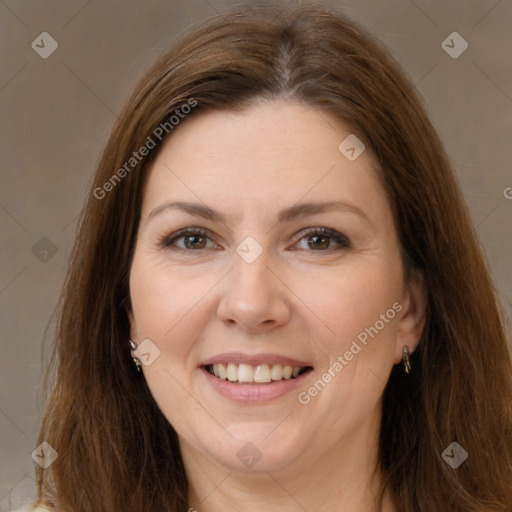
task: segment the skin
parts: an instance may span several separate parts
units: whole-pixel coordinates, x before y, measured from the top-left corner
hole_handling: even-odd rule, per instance
[[[389,204],[377,174],[375,160],[367,149],[354,161],[349,161],[337,147],[352,131],[328,114],[291,100],[253,103],[245,113],[210,111],[186,120],[165,144],[149,170],[130,279],[132,309],[129,313],[132,339],[138,344],[148,338],[161,352],[152,363],[142,369],[157,404],[177,432],[190,485],[190,506],[200,511],[265,510],[268,506],[281,511],[377,511],[374,500],[381,477],[376,469],[382,394],[393,365],[402,363],[402,346],[408,345],[410,354],[417,345],[426,319],[423,282],[418,276],[406,284],[397,235]],[[281,354],[308,362],[314,368],[297,390],[268,403],[239,404],[218,394],[198,366],[208,358],[224,352]],[[365,345],[308,404],[299,403],[296,392],[308,390],[351,346],[361,332],[373,325],[397,302],[402,309]],[[278,212],[297,203],[342,200],[362,210],[367,218],[347,210],[332,210],[277,223]],[[226,215],[226,222],[202,219],[175,209],[165,208],[148,218],[156,207],[176,200],[200,203]],[[186,227],[202,228],[208,231],[207,239],[180,238],[166,248],[159,241]],[[249,264],[235,250],[250,235],[263,247],[263,253]],[[316,238],[305,229],[327,227],[345,235],[351,241],[348,249],[331,238]],[[262,456],[251,468],[243,465],[236,454],[250,441]],[[395,511],[388,495],[382,510]]]

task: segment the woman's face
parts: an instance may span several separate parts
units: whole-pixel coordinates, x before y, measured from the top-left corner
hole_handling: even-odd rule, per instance
[[[393,365],[401,362],[403,345],[408,344],[411,353],[419,338],[421,327],[414,323],[415,291],[405,285],[399,245],[386,195],[375,173],[373,158],[348,129],[327,114],[300,103],[282,101],[255,104],[242,115],[223,111],[202,113],[186,121],[167,141],[149,170],[130,279],[132,340],[142,345],[138,354],[143,364],[144,376],[158,405],[178,433],[184,458],[193,454],[232,469],[276,470],[303,461],[307,464],[345,448],[362,432],[372,435],[378,431],[382,393]]]

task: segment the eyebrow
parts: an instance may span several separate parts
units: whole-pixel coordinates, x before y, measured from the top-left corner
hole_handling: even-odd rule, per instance
[[[360,208],[346,201],[329,201],[325,202],[314,202],[300,203],[280,211],[278,215],[278,222],[288,222],[301,217],[323,213],[335,210],[356,214],[371,224],[370,220],[364,211]],[[176,209],[193,216],[200,217],[207,220],[227,224],[227,218],[221,213],[212,209],[207,206],[202,204],[180,201],[173,201],[161,205],[154,208],[148,216],[147,222],[160,213],[167,210]]]

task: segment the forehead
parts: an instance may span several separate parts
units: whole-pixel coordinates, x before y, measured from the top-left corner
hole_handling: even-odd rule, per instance
[[[208,204],[240,216],[242,212],[269,211],[304,200],[310,201],[343,199],[363,203],[371,210],[386,207],[386,200],[379,179],[374,158],[347,126],[328,114],[302,103],[281,100],[254,104],[242,113],[217,110],[196,114],[176,130],[163,146],[149,169],[144,197],[143,216],[158,204],[172,200],[185,199]]]

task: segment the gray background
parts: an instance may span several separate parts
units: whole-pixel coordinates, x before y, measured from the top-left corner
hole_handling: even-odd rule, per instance
[[[46,328],[50,340],[55,326],[51,315],[56,305],[77,223],[77,218],[102,147],[125,98],[145,70],[185,28],[236,2],[216,0],[151,0],[147,1],[83,0],[52,1],[4,0],[0,2],[0,137],[1,150],[0,225],[1,232],[0,275],[1,354],[0,367],[0,512],[18,507],[33,496],[33,452],[41,415],[42,344]],[[512,172],[511,116],[512,110],[512,2],[508,0],[434,0],[354,0],[323,3],[341,6],[344,12],[363,24],[386,44],[414,81],[447,148],[471,212],[509,319],[512,299],[511,247],[512,207]],[[441,43],[456,30],[470,45],[459,58],[451,58],[443,49]],[[43,32],[47,32],[59,43],[56,52],[43,60],[30,45]]]

